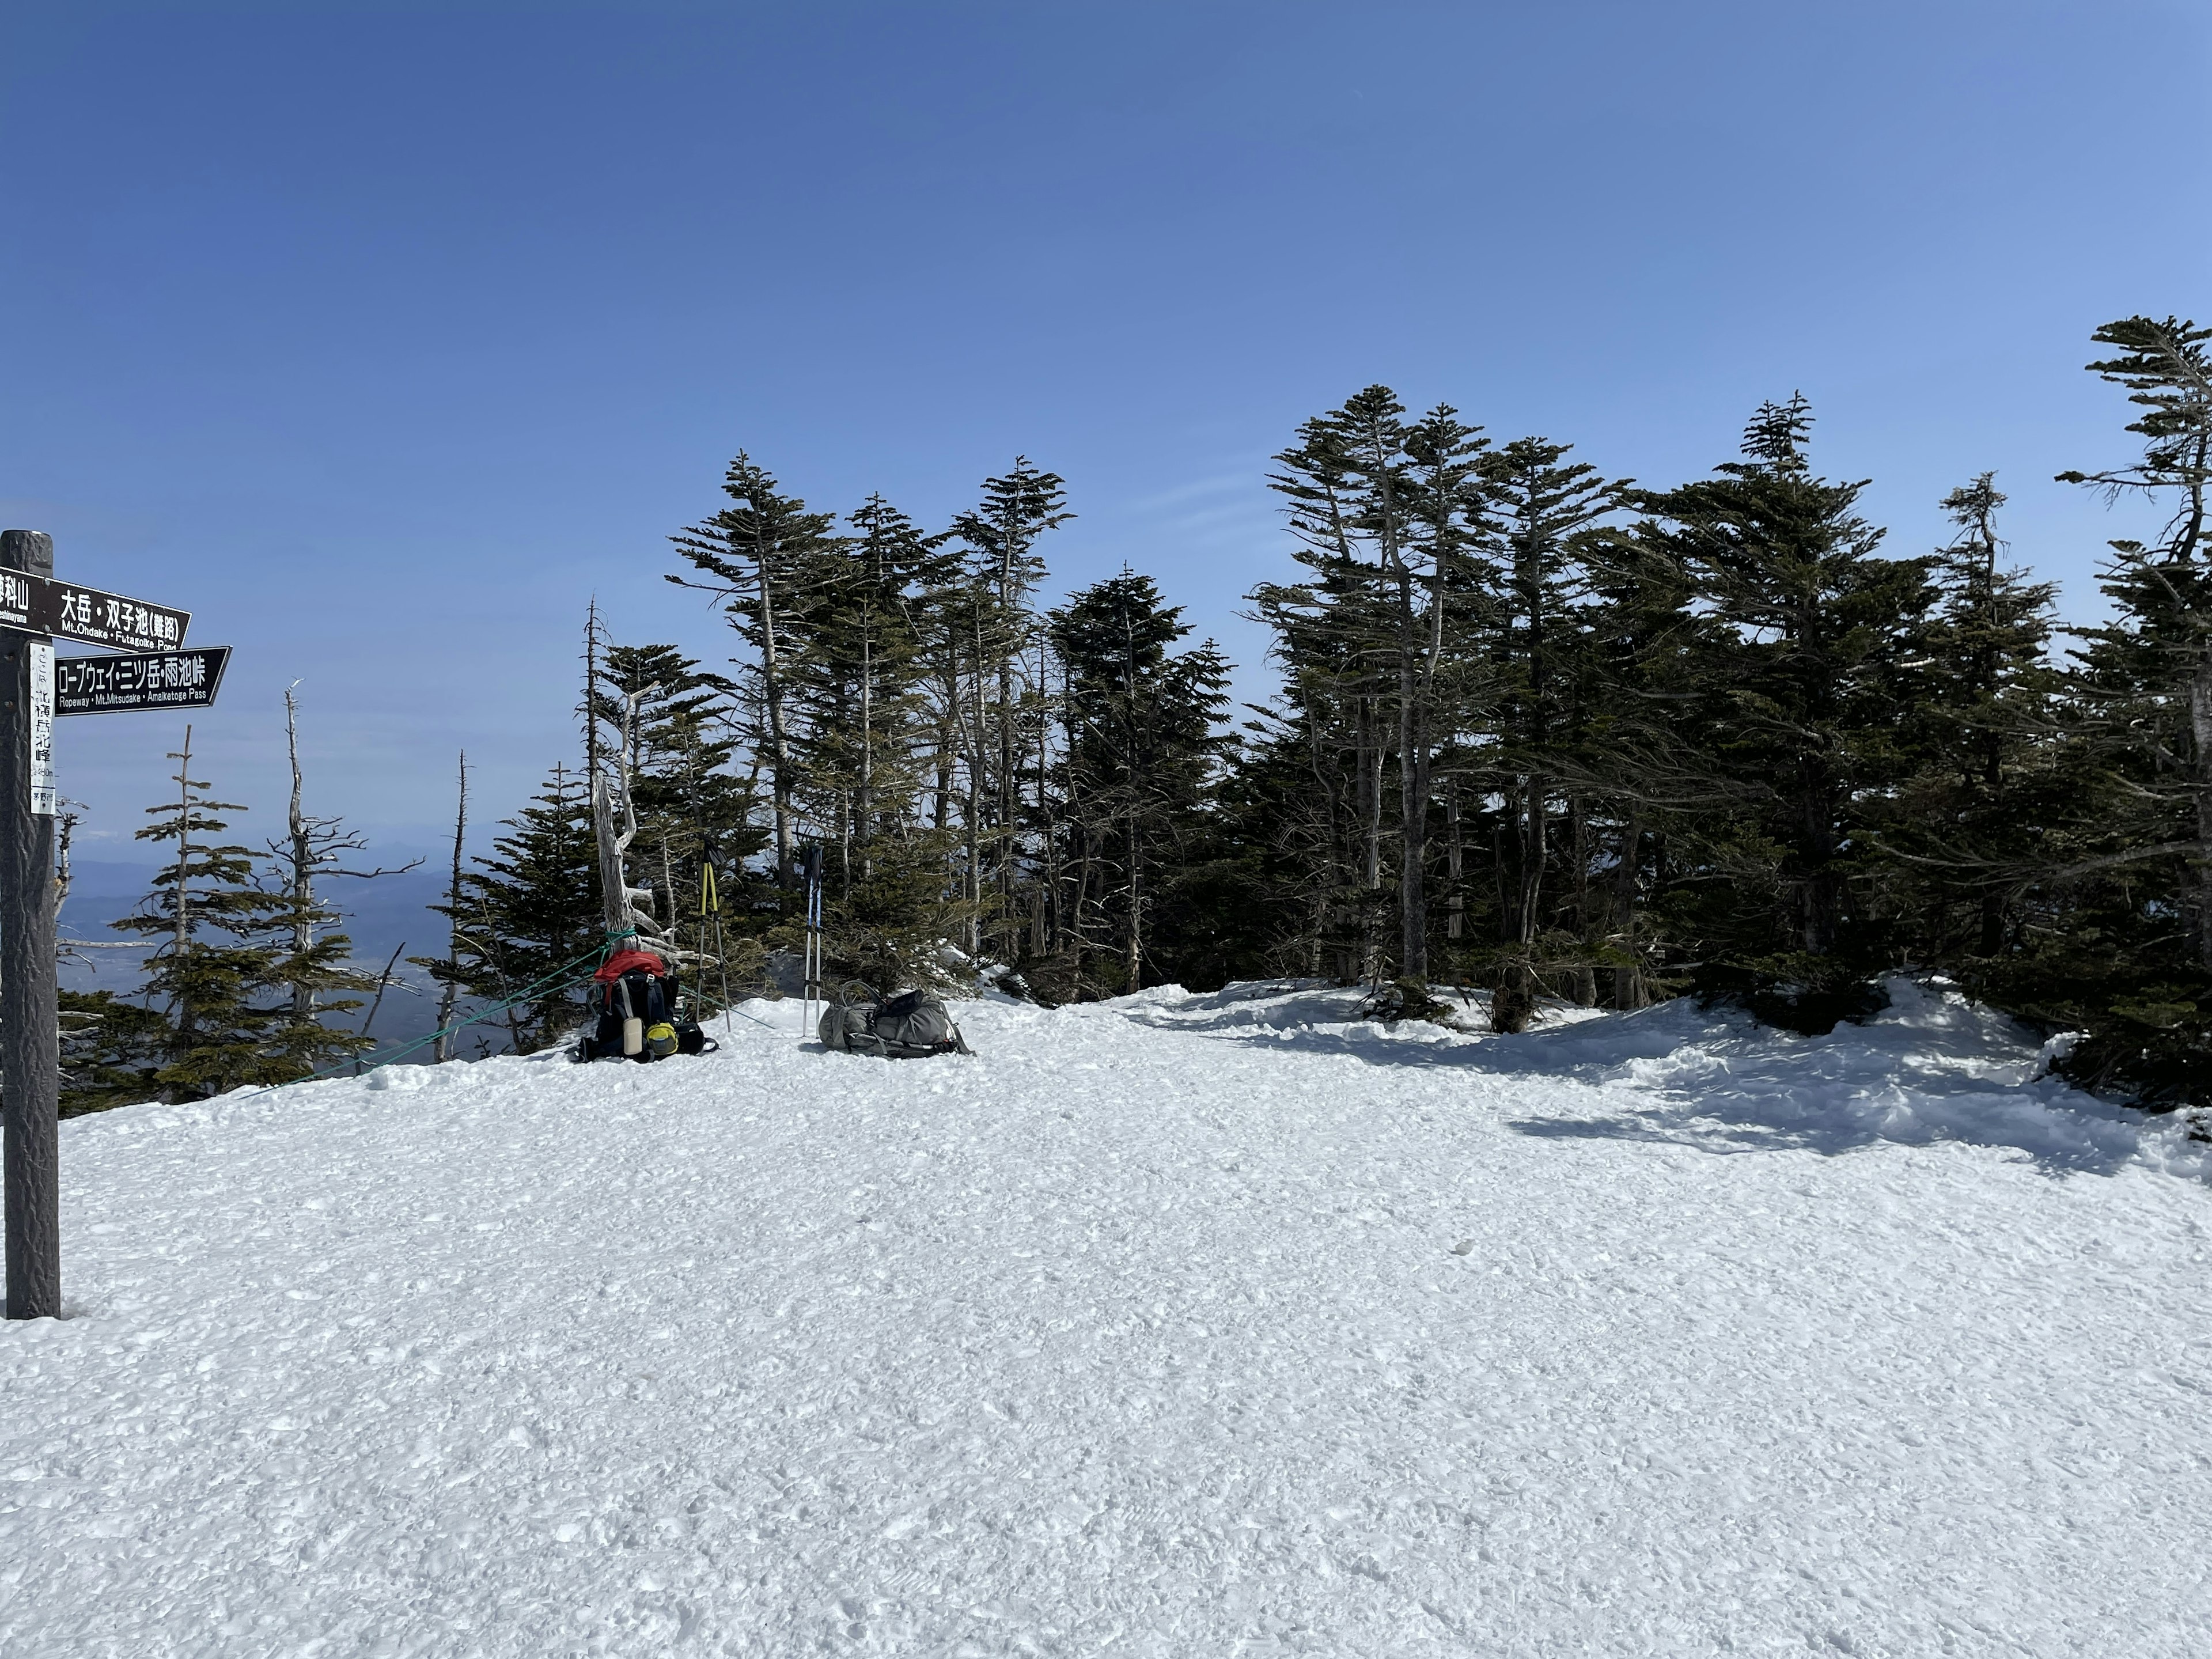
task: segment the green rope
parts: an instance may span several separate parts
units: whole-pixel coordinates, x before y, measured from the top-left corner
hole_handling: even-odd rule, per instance
[[[587,981],[612,954],[616,940],[636,936],[635,928],[608,933],[601,944],[588,953],[556,969],[514,995],[480,1010],[470,1017],[408,1044],[362,1068],[361,1074],[383,1067],[473,1025],[492,1018],[513,1008],[559,989]],[[299,1083],[320,1080],[361,1062],[356,1055],[284,1084],[268,1085],[256,1094]],[[575,970],[588,967],[588,971],[580,974]]]
[[[636,928],[607,932],[600,945],[515,994],[440,1030],[433,1032],[362,1066],[355,1076],[380,1069],[469,1027],[489,1020],[514,1007],[558,989],[588,981],[612,955],[619,940],[637,937]],[[254,1093],[263,1093],[296,1084],[324,1079],[361,1062],[356,1055],[285,1084],[268,1085]],[[779,1029],[729,1003],[720,1003],[715,1012],[733,1012],[769,1030]],[[702,1004],[710,1000],[702,984],[696,994]],[[589,972],[574,971],[588,965]]]

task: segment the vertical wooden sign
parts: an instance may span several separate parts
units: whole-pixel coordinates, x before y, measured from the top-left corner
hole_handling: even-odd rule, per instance
[[[25,647],[29,654],[28,706],[30,723],[29,767],[29,809],[33,815],[52,817],[57,814],[58,789],[53,769],[53,726],[56,710],[55,680],[55,651],[52,643],[33,639]]]

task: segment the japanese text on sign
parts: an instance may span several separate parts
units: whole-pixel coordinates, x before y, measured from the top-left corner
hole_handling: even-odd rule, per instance
[[[190,613],[11,568],[0,572],[0,628],[45,633],[116,648],[149,651],[173,650],[183,644]]]
[[[229,647],[196,648],[179,652],[58,659],[56,674],[56,712],[65,714],[212,706],[229,653]]]
[[[52,645],[35,641],[29,646],[29,722],[30,726],[29,811],[35,816],[52,817],[56,814],[58,789],[53,768],[53,721],[56,702],[56,660]]]

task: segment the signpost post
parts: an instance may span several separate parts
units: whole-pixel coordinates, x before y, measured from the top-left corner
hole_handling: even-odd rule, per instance
[[[44,635],[0,622],[0,1113],[4,1113],[5,1312],[9,1320],[58,1316],[60,1311],[58,1142],[58,1025],[55,957],[58,899],[53,866],[53,799],[51,763],[52,645]],[[18,588],[52,580],[52,539],[42,532],[0,531],[0,610]],[[46,708],[44,732],[37,729],[41,656]]]
[[[182,649],[189,613],[52,580],[52,538],[41,532],[0,530],[0,1122],[4,1122],[5,1315],[9,1320],[58,1316],[60,1312],[58,1131],[59,1071],[56,948],[58,893],[53,861],[53,824],[58,800],[52,757],[55,715],[210,706],[228,660],[228,647]],[[116,657],[56,659],[52,639],[56,635],[135,653]]]

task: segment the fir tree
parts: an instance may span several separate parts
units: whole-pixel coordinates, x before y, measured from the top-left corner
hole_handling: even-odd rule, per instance
[[[169,1047],[170,1026],[160,1010],[135,1004],[106,989],[82,992],[63,988],[58,990],[61,1083],[59,1116],[69,1117],[152,1099],[161,1091],[155,1076],[164,1062]]]
[[[206,781],[191,779],[191,728],[187,726],[183,747],[168,757],[179,762],[176,799],[146,810],[155,821],[137,831],[137,840],[174,843],[176,860],[155,876],[153,893],[137,913],[111,924],[118,929],[161,939],[148,965],[143,992],[166,1012],[152,1082],[169,1103],[207,1097],[244,1085],[283,1084],[308,1074],[319,1049],[301,1043],[293,1026],[290,989],[278,976],[279,950],[267,939],[288,906],[255,884],[254,856],[248,848],[216,840],[229,825],[225,815],[246,809],[208,798]]]
[[[827,964],[832,974],[884,991],[941,980],[939,945],[967,932],[974,910],[948,882],[957,842],[942,826],[924,817],[921,798],[941,769],[943,721],[932,698],[931,628],[940,613],[938,601],[962,579],[957,556],[878,495],[849,516],[853,531],[809,612],[805,643],[794,680],[807,727],[804,744],[811,811],[830,852],[825,913]]]
[[[576,773],[556,764],[538,796],[502,826],[509,832],[494,840],[492,856],[478,858],[463,879],[459,903],[432,907],[453,926],[458,984],[471,997],[503,1002],[521,999],[504,1015],[513,1050],[524,1053],[557,1042],[581,1012],[574,985],[555,981],[603,945],[597,854],[585,785]]]
[[[1909,668],[1929,602],[1927,560],[1877,558],[1881,533],[1853,511],[1864,483],[1832,483],[1813,474],[1805,453],[1812,417],[1802,396],[1761,406],[1745,432],[1742,461],[1722,465],[1718,477],[1640,497],[1650,545],[1680,567],[1716,626],[1706,632],[1697,691],[1706,769],[1715,787],[1753,805],[1705,839],[1708,984],[1728,974],[1808,984],[1841,1000],[1807,1005],[1806,1019],[1817,1025],[1858,996],[1850,987],[1886,957],[1879,913],[1856,896],[1867,794],[1893,787],[1903,771],[1899,724],[1916,692]]]
[[[1591,726],[1597,712],[1592,692],[1587,573],[1580,555],[1586,532],[1620,506],[1623,486],[1607,482],[1589,464],[1569,461],[1570,446],[1524,437],[1488,456],[1485,473],[1500,574],[1485,650],[1493,685],[1496,745],[1489,760],[1501,805],[1498,838],[1500,951],[1494,973],[1492,1024],[1502,1030],[1521,1030],[1534,1010],[1535,988],[1546,971],[1571,970],[1583,1001],[1595,1000],[1594,969],[1605,918],[1593,914],[1589,894]]]
[[[2206,515],[2212,480],[2212,330],[2184,320],[2136,316],[2104,325],[2094,337],[2116,354],[2089,364],[2090,372],[2125,388],[2139,415],[2126,428],[2141,441],[2140,459],[2124,467],[2060,475],[2062,480],[2148,500],[2166,515],[2155,540],[2115,539],[2102,585],[2117,613],[2111,623],[2085,631],[2069,695],[2075,705],[2070,759],[2081,805],[2047,861],[2047,880],[2072,890],[2073,902],[2036,975],[2032,1012],[2086,1033],[2063,1064],[2074,1077],[2163,1102],[2212,1100],[2212,530]]]
[[[1085,983],[1085,953],[1105,955],[1112,966],[1091,981],[1132,991],[1144,984],[1147,941],[1192,854],[1220,744],[1213,728],[1224,706],[1228,669],[1211,641],[1171,657],[1168,647],[1190,633],[1177,608],[1165,605],[1151,578],[1127,572],[1082,591],[1049,617],[1053,644],[1065,671],[1062,715],[1066,731],[1063,812],[1071,835],[1067,935],[1074,985]]]
[[[668,581],[714,592],[723,599],[730,623],[752,653],[747,664],[753,745],[769,774],[776,881],[786,890],[793,885],[799,769],[794,750],[789,668],[801,610],[814,599],[823,576],[824,560],[837,549],[834,515],[809,510],[803,500],[781,493],[775,478],[740,451],[727,470],[723,488],[733,505],[671,538],[678,550],[709,582],[670,574]]]
[[[1397,796],[1396,964],[1399,974],[1419,981],[1428,973],[1427,848],[1432,757],[1444,733],[1453,681],[1449,659],[1465,643],[1464,618],[1453,616],[1483,585],[1468,559],[1480,525],[1480,454],[1487,441],[1444,405],[1410,425],[1394,392],[1377,385],[1301,427],[1297,443],[1279,454],[1270,483],[1288,501],[1286,520],[1314,580],[1293,586],[1264,586],[1253,597],[1275,629],[1308,720],[1327,727],[1331,750],[1349,753],[1352,775],[1342,785],[1348,908],[1360,919],[1359,973],[1381,972],[1383,834],[1388,796]],[[1396,789],[1389,788],[1385,770],[1395,757]]]
[[[1037,623],[1030,598],[1045,569],[1036,546],[1043,535],[1071,520],[1063,480],[1018,455],[1010,473],[985,480],[980,506],[956,518],[951,532],[969,549],[966,611],[972,639],[969,702],[963,719],[969,785],[965,806],[969,849],[969,902],[982,911],[986,862],[995,893],[990,934],[1010,960],[1018,954],[1018,842],[1022,825],[1022,781],[1030,749],[1024,729],[1042,731],[1042,709],[1023,706],[1018,693],[1024,657],[1033,643]]]
[[[2023,884],[2046,854],[2060,787],[2055,752],[2059,677],[2048,659],[2052,587],[2004,567],[1996,519],[2006,499],[1988,471],[1947,495],[1942,505],[1958,532],[1935,556],[1931,573],[1939,599],[1917,662],[1905,665],[1919,681],[1904,739],[1917,766],[1881,817],[1881,845],[1897,858],[1898,906],[1914,960],[1947,969],[1972,987],[1986,989],[2008,972],[2003,959],[2018,953]]]

